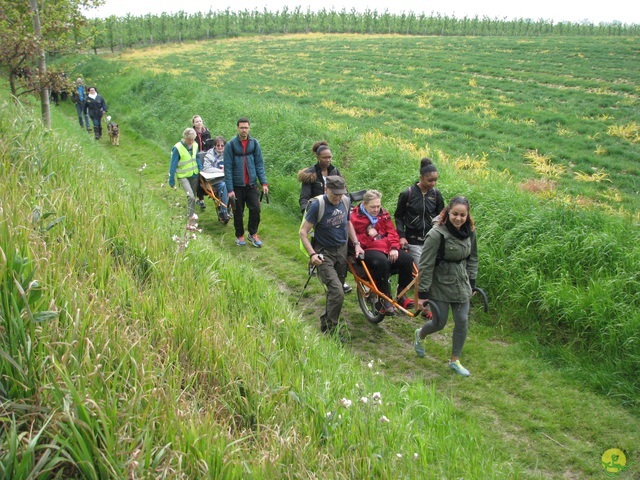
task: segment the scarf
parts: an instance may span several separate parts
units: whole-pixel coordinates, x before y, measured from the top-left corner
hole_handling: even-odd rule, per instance
[[[96,99],[97,97],[97,93],[95,94],[88,94],[88,97],[92,99]]]
[[[466,222],[458,229],[450,222],[448,218],[447,219],[445,225],[448,231],[455,237],[459,239],[463,240],[467,238],[471,235],[471,231],[470,222]]]
[[[367,217],[374,228],[380,218],[378,217],[373,217],[368,213],[364,207],[365,206],[361,203],[359,206],[361,213],[367,216]]]

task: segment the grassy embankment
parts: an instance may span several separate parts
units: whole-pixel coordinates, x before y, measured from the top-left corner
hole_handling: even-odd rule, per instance
[[[54,131],[44,133],[33,112],[4,103],[0,117],[0,139],[4,185],[0,202],[1,299],[0,478],[43,478],[389,478],[452,477],[497,478],[517,476],[520,468],[510,462],[509,457],[482,440],[482,431],[472,419],[457,416],[451,400],[419,381],[401,386],[359,363],[351,352],[318,335],[291,309],[289,300],[259,270],[219,249],[210,235],[200,235],[185,248],[171,239],[181,221],[170,222],[167,208],[149,188],[148,180],[114,159],[110,152],[78,130],[74,119],[54,115]],[[158,150],[126,133],[124,141],[141,154],[159,154]]]
[[[436,338],[424,363],[412,355],[409,338],[414,323],[400,319],[375,328],[363,322],[353,301],[347,303],[346,315],[352,332],[352,349],[385,373],[384,378],[369,373],[366,364],[322,341],[284,313],[304,282],[302,261],[296,251],[294,210],[296,187],[285,175],[289,171],[309,163],[307,149],[316,137],[330,138],[332,145],[350,145],[340,152],[351,181],[359,185],[361,170],[351,166],[361,158],[379,158],[393,165],[401,156],[422,154],[400,139],[390,142],[384,135],[365,137],[342,122],[327,130],[312,112],[286,105],[214,95],[213,89],[204,89],[205,102],[184,106],[185,82],[149,77],[145,87],[128,94],[125,85],[140,86],[132,78],[109,79],[109,67],[100,64],[105,77],[99,79],[123,125],[123,148],[102,151],[76,134],[61,134],[66,145],[71,138],[93,154],[72,164],[62,144],[37,154],[44,141],[38,135],[26,144],[23,124],[3,119],[6,129],[22,132],[5,143],[25,146],[4,158],[56,158],[54,180],[70,168],[70,186],[36,190],[55,214],[48,219],[66,218],[52,227],[20,224],[33,210],[33,200],[25,196],[2,203],[17,205],[5,224],[14,227],[11,239],[45,271],[59,261],[67,269],[47,276],[47,298],[63,299],[62,331],[45,323],[43,329],[55,341],[36,344],[52,359],[61,356],[66,373],[43,367],[42,376],[31,380],[39,404],[54,407],[68,390],[80,392],[90,413],[98,413],[74,435],[61,435],[95,446],[95,463],[107,469],[147,468],[158,458],[157,472],[178,469],[178,456],[183,455],[183,475],[224,467],[231,476],[243,459],[256,477],[285,472],[281,464],[294,463],[287,476],[452,478],[596,476],[602,472],[598,462],[603,451],[615,445],[638,457],[637,418],[612,401],[584,391],[578,363],[550,365],[528,344],[505,343],[495,328],[507,327],[508,313],[481,318],[486,326],[474,324],[466,353],[475,375],[466,383],[445,373],[442,363],[449,345],[446,336]],[[258,137],[276,153],[283,148],[279,173],[272,167],[275,204],[265,208],[265,250],[228,249],[232,235],[206,217],[203,234],[181,254],[175,254],[168,238],[182,227],[182,196],[159,188],[166,170],[166,148],[175,141],[175,126],[213,101],[218,111],[215,122],[221,132],[230,133],[238,109],[251,114]],[[377,438],[378,418],[369,417],[360,425],[361,410],[346,409],[317,444],[302,424],[311,419],[322,420],[317,403],[332,403],[331,411],[343,396],[356,400],[359,388],[391,396],[401,418],[394,437]],[[525,209],[536,203],[507,184],[500,187],[478,169],[466,176],[440,157],[444,191],[463,189],[475,195],[481,225],[494,220],[487,203],[499,208],[505,195]],[[380,441],[398,451],[413,433],[435,449],[432,466],[398,457],[382,458],[382,470],[371,465],[378,452],[361,452],[366,442],[375,450]],[[446,401],[432,407],[449,412],[440,424],[437,415],[417,426],[410,402],[399,402],[392,396],[433,399],[436,391],[454,397],[455,408]],[[318,308],[307,297],[301,319],[315,327]],[[427,424],[436,429],[453,429],[441,445],[428,438]],[[19,432],[33,419],[38,426],[47,415],[36,409],[32,417],[19,416]],[[391,168],[373,172],[372,184],[394,176]],[[57,414],[42,438],[43,442],[67,417]],[[83,225],[66,212],[88,207]],[[104,164],[99,180],[79,171]],[[488,276],[492,265],[486,265],[484,283],[503,282],[506,276]],[[428,388],[404,380],[422,376],[425,363]],[[299,367],[304,370],[304,389],[286,389],[286,383],[300,385]],[[181,303],[187,284],[192,292],[189,310]],[[164,220],[169,206],[175,215],[170,226]],[[102,457],[105,437],[113,456]],[[467,441],[473,446],[480,442],[478,455],[466,449]],[[341,450],[347,440],[356,459]],[[70,414],[87,413],[75,403]],[[86,262],[77,263],[78,252],[85,252]],[[80,198],[69,207],[69,193]],[[38,184],[45,175],[32,171]],[[57,120],[71,129],[74,121]],[[407,172],[401,182],[409,182],[413,175]],[[489,287],[497,294],[502,283]],[[386,192],[396,187],[393,177]],[[28,243],[30,234],[41,241]],[[163,441],[174,442],[166,451]],[[23,402],[8,405],[18,410]],[[118,156],[117,168],[110,155]]]
[[[336,161],[353,189],[376,188],[385,194],[383,204],[393,212],[396,195],[415,178],[417,160],[424,155],[432,156],[441,170],[440,187],[447,198],[462,192],[470,197],[479,226],[483,259],[480,280],[490,292],[498,317],[489,323],[534,333],[540,342],[556,350],[563,363],[587,365],[585,382],[634,406],[637,401],[636,371],[640,365],[638,292],[639,288],[638,181],[638,81],[634,52],[639,39],[585,38],[498,39],[315,35],[274,38],[237,39],[130,52],[123,56],[124,64],[85,57],[76,68],[109,89],[124,124],[167,149],[176,141],[176,125],[182,125],[198,111],[213,132],[232,136],[239,111],[248,114],[267,154],[272,197],[295,213],[298,190],[295,171],[311,163],[310,145],[319,138],[330,140]],[[148,175],[166,170],[163,159]]]

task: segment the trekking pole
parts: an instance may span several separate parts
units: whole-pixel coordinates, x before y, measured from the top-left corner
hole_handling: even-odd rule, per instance
[[[311,268],[308,273],[308,277],[304,286],[297,300],[294,305],[294,307],[297,306],[303,295],[311,279],[316,271],[317,267],[318,266],[314,264]],[[320,254],[318,255],[323,261],[323,256],[324,255]]]
[[[315,265],[309,270],[309,274],[305,284],[297,300],[294,305],[294,307],[297,306],[303,295],[316,269]]]

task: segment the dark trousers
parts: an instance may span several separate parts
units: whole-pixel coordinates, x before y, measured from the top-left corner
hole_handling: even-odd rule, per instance
[[[365,250],[365,262],[379,290],[390,297],[389,276],[398,273],[398,291],[403,289],[413,280],[413,257],[408,253],[402,250],[399,251],[398,259],[393,263],[389,260],[387,255],[380,251],[374,250]]]
[[[249,209],[248,228],[249,235],[253,235],[257,233],[260,222],[260,205],[258,189],[256,185],[250,186],[234,186],[235,198],[234,223],[235,233],[236,237],[240,237],[244,235],[244,222],[243,217],[245,206]]]
[[[347,271],[347,243],[339,247],[324,247],[316,245],[315,249],[316,253],[322,253],[324,257],[323,263],[317,267],[318,277],[326,287],[326,300],[325,311],[321,318],[321,331],[331,331],[337,327],[344,299],[343,285]]]

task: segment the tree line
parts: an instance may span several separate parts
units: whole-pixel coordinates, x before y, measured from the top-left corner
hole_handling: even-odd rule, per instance
[[[408,13],[396,14],[367,9],[363,12],[342,10],[338,11],[323,9],[319,11],[304,10],[300,7],[291,10],[286,7],[275,12],[254,10],[233,11],[229,10],[188,13],[183,11],[171,14],[135,16],[131,15],[92,19],[87,26],[92,49],[97,53],[99,49],[107,48],[111,50],[151,44],[203,40],[229,36],[310,33],[390,34],[456,36],[517,36],[521,37],[546,35],[581,36],[636,36],[640,34],[640,25],[619,22],[594,24],[587,22],[579,23],[524,19],[511,20],[485,17],[462,17]]]

